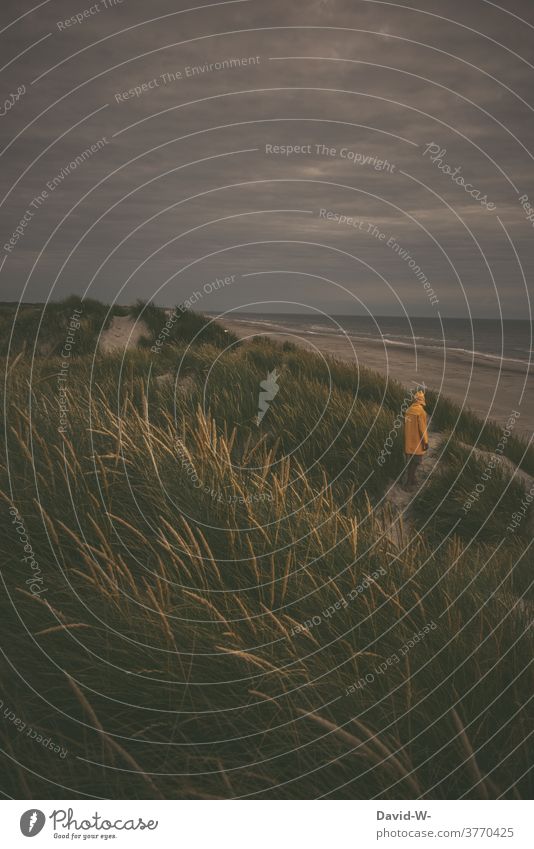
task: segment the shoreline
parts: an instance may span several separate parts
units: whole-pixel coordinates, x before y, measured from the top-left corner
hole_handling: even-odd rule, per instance
[[[453,350],[433,350],[407,345],[389,345],[377,340],[351,340],[349,336],[345,337],[318,332],[300,335],[295,331],[282,331],[273,323],[263,320],[261,326],[250,320],[233,320],[223,316],[219,320],[242,340],[256,336],[268,336],[277,341],[290,341],[307,349],[347,362],[352,362],[356,368],[365,367],[397,381],[409,388],[416,384],[423,384],[473,412],[483,419],[487,418],[504,424],[514,410],[521,412],[515,429],[517,434],[530,439],[534,429],[534,369],[515,361],[494,359],[488,357],[466,354]]]

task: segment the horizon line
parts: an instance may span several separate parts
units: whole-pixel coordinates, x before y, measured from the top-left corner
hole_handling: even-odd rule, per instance
[[[343,318],[351,317],[358,318],[391,318],[412,320],[417,319],[422,319],[480,321],[517,321],[530,322],[532,318],[492,316],[462,316],[427,314],[419,315],[375,313],[371,315],[367,313],[339,313],[331,312],[328,316]],[[243,315],[298,316],[315,317],[320,321],[320,316],[309,313],[276,311],[268,312],[251,311],[242,313]],[[44,306],[45,301],[0,300],[0,306]],[[227,315],[215,310],[198,310],[199,313],[222,318],[230,318],[240,315],[232,310],[231,315]],[[100,302],[107,306],[130,307],[135,305],[135,301],[127,303],[116,302],[112,304],[102,301]],[[162,305],[154,304],[162,309],[167,310],[173,309],[181,304]],[[50,300],[47,304],[57,304],[73,296],[71,295],[58,300]],[[92,300],[101,300],[97,297]],[[190,312],[197,312],[195,309]]]

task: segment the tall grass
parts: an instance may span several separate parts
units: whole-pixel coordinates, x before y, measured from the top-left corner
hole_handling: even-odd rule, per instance
[[[5,664],[0,696],[26,723],[69,749],[64,760],[1,721],[0,743],[12,762],[1,787],[9,795],[25,798],[81,797],[132,798],[458,798],[529,797],[532,753],[528,745],[532,602],[527,601],[530,575],[518,549],[465,541],[442,532],[440,540],[401,527],[394,541],[389,530],[393,517],[380,506],[389,477],[401,468],[400,445],[386,470],[376,460],[405,394],[401,387],[332,361],[327,366],[310,354],[267,343],[221,348],[215,345],[176,343],[156,355],[145,349],[116,357],[82,357],[72,363],[68,378],[68,433],[57,431],[57,364],[53,357],[36,362],[32,381],[24,358],[12,366],[6,386],[6,441],[0,469],[0,508],[5,514],[0,541],[0,561],[5,590],[0,628]],[[26,589],[27,566],[8,509],[12,503],[21,514],[47,588],[40,598]],[[256,423],[259,383],[276,366],[280,388],[259,428]],[[177,368],[177,382],[158,379]]]
[[[506,428],[506,423],[500,423],[490,420],[484,422],[471,410],[462,408],[458,404],[443,396],[438,396],[434,391],[426,391],[427,411],[431,414],[432,426],[435,430],[453,432],[456,439],[470,445],[474,445],[483,450],[494,452],[502,441],[503,432]],[[534,448],[525,437],[512,433],[505,441],[503,454],[528,473],[534,476]]]
[[[76,357],[93,353],[98,343],[99,335],[109,327],[113,316],[127,314],[127,309],[116,305],[112,307],[94,299],[70,296],[61,301],[47,304],[22,304],[0,310],[0,356],[5,357],[9,353],[11,357],[23,353],[31,356],[33,352],[38,356],[59,356],[65,345],[73,315],[80,327],[75,329],[75,342],[71,349],[71,356]],[[81,311],[75,316],[74,310]]]
[[[166,310],[150,302],[139,299],[130,309],[130,314],[135,318],[145,322],[150,331],[151,337],[145,343],[148,348],[160,337],[166,346],[175,344],[195,342],[199,344],[207,344],[225,348],[230,345],[236,345],[238,341],[235,334],[227,330],[219,323],[191,310],[178,306],[171,310]]]
[[[449,439],[441,456],[440,465],[416,500],[416,513],[427,529],[434,534],[445,535],[453,531],[467,541],[474,540],[495,544],[505,541],[507,546],[519,544],[524,547],[531,539],[533,510],[529,504],[523,520],[513,532],[508,529],[515,511],[527,494],[524,484],[504,467],[497,455],[478,456],[454,439]],[[487,464],[495,457],[492,466]]]

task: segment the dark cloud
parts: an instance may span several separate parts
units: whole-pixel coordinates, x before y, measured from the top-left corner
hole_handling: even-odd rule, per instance
[[[261,299],[300,300],[333,312],[354,311],[354,300],[330,279],[358,297],[375,313],[398,313],[396,293],[413,315],[436,314],[411,268],[388,243],[390,239],[409,254],[432,283],[443,315],[466,315],[465,291],[472,314],[525,317],[528,306],[522,274],[531,279],[534,264],[532,229],[518,200],[525,193],[534,201],[531,92],[534,69],[534,19],[530,2],[509,2],[506,10],[484,0],[425,2],[420,10],[389,2],[333,0],[214,3],[131,2],[50,0],[32,10],[31,4],[4,0],[0,14],[3,100],[19,92],[19,98],[0,120],[2,246],[7,244],[29,209],[23,232],[9,252],[2,247],[2,298],[36,300],[89,290],[93,296],[124,302],[150,296],[167,305],[185,299],[199,282],[230,274],[239,275],[237,284],[214,295],[205,309],[222,309]],[[423,153],[432,141],[446,152],[441,159],[497,207],[490,213]],[[321,217],[322,208],[375,226],[384,237]],[[266,153],[266,145],[310,145],[310,153],[287,156]],[[316,144],[335,150],[335,155],[316,151]],[[68,26],[64,22],[78,14],[81,21]],[[340,154],[358,154],[359,164]]]

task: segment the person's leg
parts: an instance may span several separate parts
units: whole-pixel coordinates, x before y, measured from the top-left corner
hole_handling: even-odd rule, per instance
[[[409,470],[411,455],[405,453],[404,456],[405,461],[402,476],[400,481],[402,486],[406,486],[408,481]]]
[[[406,488],[408,486],[408,482],[410,473],[411,457],[413,456],[405,453],[404,457],[405,459],[405,463],[401,481],[401,485]]]
[[[408,464],[407,469],[407,475],[406,488],[410,489],[414,489],[416,486],[416,474],[418,466],[420,461],[418,455],[410,455]]]

